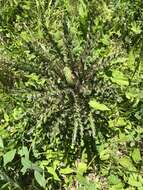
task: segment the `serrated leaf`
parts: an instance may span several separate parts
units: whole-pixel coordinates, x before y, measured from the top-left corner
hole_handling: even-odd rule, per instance
[[[6,166],[6,164],[7,164],[13,160],[15,156],[16,152],[16,149],[14,149],[12,150],[7,152],[3,157],[4,162],[4,166]]]
[[[142,160],[139,148],[135,148],[132,153],[132,157],[135,162],[141,161]]]
[[[40,172],[36,171],[34,171],[34,176],[39,185],[44,188],[46,187],[46,181],[44,176],[43,175],[42,176]]]
[[[95,109],[96,110],[105,111],[109,111],[110,109],[105,105],[98,102],[94,99],[92,100],[90,100],[89,104],[91,108]]]

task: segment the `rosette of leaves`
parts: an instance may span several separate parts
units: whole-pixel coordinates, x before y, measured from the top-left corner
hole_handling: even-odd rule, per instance
[[[4,140],[9,150],[12,147],[19,149],[23,144],[27,146],[30,154],[31,163],[36,161],[44,167],[50,169],[45,172],[49,178],[50,187],[60,188],[59,182],[54,182],[58,179],[57,174],[61,177],[59,173],[60,163],[67,163],[67,165],[74,165],[74,161],[81,157],[84,148],[90,162],[93,163],[93,156],[95,155],[97,166],[104,162],[103,167],[100,169],[107,174],[109,171],[107,167],[112,163],[109,160],[111,150],[107,152],[108,145],[115,139],[110,138],[125,130],[117,128],[128,126],[127,133],[130,133],[129,123],[123,119],[117,118],[120,114],[124,115],[125,109],[129,108],[129,102],[124,100],[126,95],[128,99],[135,97],[129,92],[125,94],[129,84],[128,78],[120,71],[125,69],[125,73],[128,75],[126,58],[128,60],[128,53],[124,47],[129,44],[126,35],[126,23],[133,19],[132,13],[124,22],[128,8],[129,1],[119,4],[114,1],[111,4],[103,1],[88,1],[78,0],[77,3],[68,0],[52,1],[30,1],[13,1],[2,7],[3,13],[6,13],[0,15],[3,19],[2,30],[2,37],[4,52],[14,63],[9,72],[11,77],[13,67],[20,74],[18,80],[6,96],[3,109],[1,112],[1,118],[5,121],[1,124],[5,129]],[[17,157],[15,165],[9,165],[6,169],[11,171],[10,177],[13,177],[13,171],[17,172],[16,178],[22,183],[21,170],[21,158]],[[131,23],[132,30],[139,38],[141,23]],[[25,174],[26,178],[33,179],[33,169],[29,167]],[[44,177],[36,173],[36,181],[39,175],[44,183],[40,186],[45,187],[45,183]],[[14,7],[11,12],[7,14],[7,6]],[[132,114],[135,109],[132,109],[132,113],[126,113],[127,118],[132,118]],[[6,31],[10,29],[12,30],[7,36]],[[31,181],[30,184],[36,184],[34,180]],[[43,165],[43,160],[49,161]],[[118,9],[120,14],[116,15]],[[122,140],[124,136],[120,134]],[[21,80],[21,74],[24,79]],[[122,6],[125,8],[121,11]],[[9,19],[13,16],[13,20]],[[139,107],[142,110],[141,104]],[[110,123],[107,119],[110,118]],[[19,6],[21,11],[19,12]],[[115,123],[117,119],[118,123]]]
[[[115,90],[113,90],[111,82],[105,79],[104,70],[108,69],[111,60],[119,56],[119,49],[113,48],[114,44],[110,44],[110,37],[105,27],[106,23],[101,23],[102,19],[100,7],[103,3],[99,3],[97,7],[95,7],[94,2],[89,2],[79,1],[79,6],[69,1],[64,1],[64,3],[60,2],[50,7],[49,14],[45,12],[39,19],[41,23],[40,29],[43,36],[42,40],[32,40],[32,42],[27,42],[26,44],[29,49],[30,53],[35,55],[35,65],[40,64],[39,71],[37,70],[41,76],[43,76],[48,79],[52,80],[52,88],[46,87],[47,94],[51,91],[52,96],[49,97],[51,103],[47,102],[47,106],[42,108],[40,117],[44,120],[43,126],[49,126],[45,130],[49,131],[47,135],[49,136],[48,141],[53,140],[53,134],[55,134],[55,139],[65,139],[63,140],[59,140],[59,147],[63,148],[65,145],[70,151],[74,151],[68,148],[69,143],[74,146],[77,145],[82,147],[86,145],[90,147],[90,142],[86,143],[86,139],[91,140],[93,144],[95,140],[92,134],[95,127],[91,128],[89,119],[90,109],[88,104],[91,98],[96,97],[100,102],[107,101],[109,97],[114,101],[116,97]],[[95,124],[98,117],[97,122],[101,127],[103,123],[106,122],[107,113],[102,113],[98,112],[94,114],[93,121]],[[107,35],[103,35],[102,31],[107,32]],[[102,43],[104,47],[101,49],[100,47]],[[38,105],[42,103],[37,101]],[[39,101],[43,101],[41,97]],[[50,18],[47,22],[47,17]],[[114,51],[109,50],[112,48]],[[101,24],[99,28],[99,23]]]

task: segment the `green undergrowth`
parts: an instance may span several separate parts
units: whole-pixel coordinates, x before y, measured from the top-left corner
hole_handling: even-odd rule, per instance
[[[143,190],[143,83],[143,5],[141,0],[132,1],[128,0],[89,0],[1,0],[0,5],[0,190],[37,190],[41,189],[50,190],[57,189],[74,190]]]

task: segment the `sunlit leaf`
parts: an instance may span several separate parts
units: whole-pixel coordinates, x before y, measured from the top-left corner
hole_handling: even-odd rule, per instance
[[[100,159],[103,160],[108,160],[110,156],[109,151],[110,150],[104,149],[101,151],[100,152]]]
[[[53,170],[55,169],[51,167],[47,167],[48,172],[52,175],[55,180],[60,181],[60,180],[55,170]]]
[[[112,82],[113,82],[121,86],[128,86],[129,84],[128,78],[121,72],[117,70],[113,70],[112,73],[112,77],[111,78]]]
[[[67,175],[65,174],[69,174],[73,173],[73,169],[72,169],[68,167],[66,168],[60,169],[60,173],[64,174]]]
[[[131,89],[133,90],[130,89],[129,91],[125,93],[126,97],[129,99],[133,99],[138,97],[138,93],[134,90],[136,89]]]
[[[80,0],[79,7],[79,14],[82,19],[85,19],[86,18],[88,13],[87,12],[86,4],[85,4],[83,0]]]
[[[120,126],[124,126],[128,123],[126,121],[123,117],[119,117],[115,122],[115,125],[119,127]]]
[[[77,168],[77,174],[83,175],[84,171],[85,173],[87,169],[87,164],[83,162],[79,162],[81,163],[78,163]]]
[[[117,184],[121,182],[121,181],[117,175],[110,175],[108,178],[109,183],[112,184],[116,185]]]
[[[9,117],[7,113],[4,113],[4,118],[6,122],[9,122]]]
[[[139,25],[135,22],[134,22],[130,25],[132,26],[131,29],[135,34],[140,34],[142,31]]]
[[[119,164],[125,168],[132,171],[135,171],[136,169],[133,164],[131,159],[129,157],[125,156],[119,159]]]
[[[13,114],[12,114],[15,120],[17,120],[21,119],[23,115],[23,111],[22,108],[16,108],[13,110]]]
[[[105,105],[98,102],[94,99],[92,100],[90,100],[89,104],[91,108],[95,109],[96,110],[105,111],[109,111],[110,109]]]
[[[128,180],[128,184],[134,187],[138,187],[139,189],[140,190],[140,188],[141,188],[143,184],[142,184],[140,180],[139,182],[138,175],[138,174],[131,174]]]
[[[135,162],[141,161],[142,160],[139,148],[134,148],[133,152],[132,153],[132,157]]]

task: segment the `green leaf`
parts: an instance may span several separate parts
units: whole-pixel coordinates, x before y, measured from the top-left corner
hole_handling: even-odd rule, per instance
[[[42,176],[40,172],[36,171],[34,171],[34,176],[39,185],[44,188],[46,187],[46,181],[44,176],[43,175]]]
[[[4,166],[6,166],[6,164],[7,164],[13,160],[15,156],[16,152],[16,149],[12,149],[14,150],[9,151],[3,156],[4,162]]]
[[[125,93],[125,94],[127,98],[132,100],[133,99],[138,97],[139,95],[139,93],[135,90],[137,89],[130,89],[129,91]]]
[[[53,176],[55,180],[60,181],[60,180],[55,170],[51,167],[46,167],[49,173]]]
[[[64,73],[66,80],[69,85],[74,85],[75,84],[74,75],[72,73],[71,69],[69,67],[65,67],[63,71],[64,71]]]
[[[29,160],[29,152],[27,147],[25,146],[24,146],[20,149],[22,150],[19,150],[18,154],[19,153],[21,157],[24,156],[25,156],[26,159]]]
[[[140,182],[138,178],[138,174],[131,174],[128,180],[128,184],[134,187],[138,187],[138,188],[142,187],[142,183]]]
[[[103,160],[108,160],[110,156],[109,151],[110,150],[104,149],[101,151],[100,152],[100,159]]]
[[[109,184],[116,185],[122,182],[121,181],[118,177],[119,176],[114,175],[110,175],[108,178]]]
[[[16,108],[14,109],[12,114],[14,119],[16,120],[20,120],[23,116],[23,112],[22,108]]]
[[[105,105],[98,102],[94,99],[92,100],[90,100],[89,104],[91,108],[95,109],[96,110],[105,111],[109,111],[110,109]]]
[[[60,173],[64,174],[67,175],[65,174],[69,174],[73,173],[73,169],[72,169],[68,167],[66,168],[60,169]]]
[[[135,60],[135,56],[132,49],[129,53],[128,60],[128,65],[130,68],[134,68]]]
[[[105,45],[109,45],[110,40],[108,35],[104,35],[102,39],[101,38],[101,42]]]
[[[4,148],[3,140],[0,136],[0,148],[4,149],[2,148]]]
[[[128,86],[129,84],[128,78],[121,72],[116,70],[113,70],[112,73],[112,77],[111,78],[112,82],[113,82],[121,86]]]
[[[25,158],[23,158],[22,157],[21,162],[24,167],[31,168],[32,167],[32,163],[29,159]]]
[[[29,34],[25,31],[23,31],[23,33],[22,31],[20,35],[23,40],[28,41],[30,40]]]
[[[32,163],[29,159],[25,158],[21,158],[21,162],[24,168],[27,169],[31,169],[32,167]]]
[[[124,190],[123,186],[124,187],[125,186],[121,183],[123,182],[116,184],[117,185],[112,185],[110,189],[111,190]],[[130,190],[132,189],[127,189]],[[134,190],[133,188],[132,190]]]
[[[116,121],[115,125],[119,127],[121,126],[125,126],[127,123],[123,117],[119,117]]]
[[[27,155],[25,158],[21,158],[21,163],[23,167],[21,170],[22,173],[25,174],[28,168],[29,169],[34,170],[40,172],[44,171],[38,166],[34,163],[32,163],[29,159]]]
[[[131,29],[135,34],[140,34],[142,31],[139,25],[138,26],[136,22],[134,22],[130,25],[132,26]]]
[[[77,170],[77,174],[82,175],[84,174],[82,173],[85,173],[87,169],[87,164],[83,162],[79,162],[81,163],[78,163]]]
[[[6,122],[9,122],[9,117],[7,113],[4,113],[4,118]]]
[[[119,117],[113,120],[110,120],[108,121],[109,125],[110,128],[117,127],[121,127],[127,125],[127,122],[124,117]]]
[[[136,171],[136,169],[133,164],[131,159],[129,157],[125,156],[119,159],[119,164],[125,168],[132,171]]]
[[[82,175],[81,174],[77,174],[77,177],[76,177],[80,185],[80,186],[84,186],[85,187],[88,183],[89,185],[87,178],[86,178]]]
[[[87,184],[87,189],[90,190],[96,190],[97,188],[96,187],[96,183],[90,182],[90,184]]]
[[[142,160],[139,148],[135,148],[132,153],[132,157],[135,162],[141,161]]]
[[[124,142],[129,141],[129,136],[121,132],[119,132],[119,137],[118,141],[120,142]]]
[[[80,0],[79,9],[79,14],[81,18],[81,21],[84,21],[88,14],[87,10],[86,5],[83,0]]]

